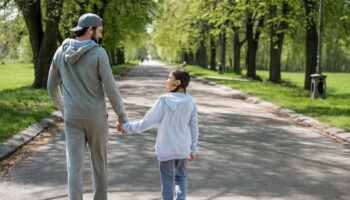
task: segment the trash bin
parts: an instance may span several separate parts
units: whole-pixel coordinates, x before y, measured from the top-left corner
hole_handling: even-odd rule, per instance
[[[320,74],[312,74],[311,77],[311,98],[315,99],[320,97],[324,99],[326,98],[326,78],[327,76]]]

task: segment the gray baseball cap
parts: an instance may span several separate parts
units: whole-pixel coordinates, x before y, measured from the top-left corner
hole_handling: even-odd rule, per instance
[[[97,15],[92,13],[88,13],[81,16],[80,17],[78,21],[78,25],[75,27],[69,30],[73,31],[71,32],[76,32],[81,30],[86,27],[95,27],[102,26],[102,22],[103,20]]]

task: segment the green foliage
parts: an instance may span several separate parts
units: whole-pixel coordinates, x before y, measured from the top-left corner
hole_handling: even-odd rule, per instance
[[[30,62],[33,60],[33,55],[29,39],[29,35],[26,35],[21,38],[21,39],[17,49],[18,61],[23,63]]]
[[[0,91],[0,109],[0,143],[13,135],[13,134],[18,132],[24,129],[31,124],[37,122],[43,117],[49,114],[54,111],[54,107],[52,105],[45,89],[29,89],[30,84],[25,87],[14,89],[9,89]]]
[[[31,89],[30,86],[34,79],[34,70],[32,64],[6,64],[4,65],[0,65],[0,142],[2,142],[9,138],[18,132],[26,128],[31,124],[35,123],[55,110],[50,98],[46,89]],[[137,64],[133,61],[123,65],[113,66],[113,73],[117,75],[124,72]]]
[[[8,89],[14,89],[24,87],[29,85],[33,83],[34,77],[34,72],[33,65],[28,63],[18,63],[14,64],[3,64],[5,65],[0,64],[0,91]]]
[[[40,119],[54,111],[54,107],[51,103],[51,101],[45,89],[31,89],[30,86],[34,79],[34,70],[32,64],[8,64],[4,65],[0,65],[0,143],[14,134],[24,129],[31,124],[40,120]]]
[[[327,82],[327,99],[310,99],[309,95],[310,95],[309,91],[303,90],[304,73],[300,72],[282,72],[282,79],[297,86],[286,86],[282,84],[276,84],[266,81],[268,77],[268,71],[257,70],[257,75],[262,77],[263,81],[252,81],[248,82],[215,80],[215,82],[235,88],[253,96],[261,98],[267,101],[288,109],[290,109],[302,114],[313,117],[324,123],[350,131],[350,89],[348,85],[350,78],[349,74],[345,73],[325,73],[328,75]],[[215,76],[216,77],[228,77],[239,78],[240,76],[229,73],[219,74],[216,72],[204,69],[198,66],[191,66],[191,65],[184,68],[188,71],[198,76],[205,77]],[[180,64],[171,64],[180,67]]]
[[[104,22],[104,36],[102,45],[109,51],[113,51],[118,47],[125,46],[134,47],[136,43],[144,43],[143,39],[147,38],[146,26],[152,23],[157,13],[157,9],[158,3],[153,0],[142,0],[138,1],[130,0],[109,0],[104,2],[99,0],[71,0],[69,1],[64,1],[59,27],[59,44],[66,38],[70,38],[75,37],[74,33],[70,32],[70,29],[76,26],[78,19],[82,14],[90,12],[102,15]],[[4,19],[0,24],[0,28],[5,31],[0,33],[0,58],[9,58],[19,61],[28,62],[32,60],[32,54],[28,37],[28,32],[20,12],[17,8],[14,2],[10,1],[4,8],[1,8],[0,17]],[[47,1],[41,1],[41,9],[43,24],[48,19],[46,14],[53,15],[58,13],[46,13]],[[142,46],[137,44],[137,47]]]
[[[131,60],[129,61],[125,64],[118,65],[112,66],[112,71],[114,75],[121,75],[125,73],[131,68],[137,65],[138,61],[136,60]]]
[[[123,0],[115,0],[109,2],[105,8],[103,19],[104,17],[104,38],[105,42],[103,43],[107,50],[113,50],[117,47],[124,46],[127,42],[140,40],[146,32],[146,25],[151,24],[154,18],[156,11],[156,2],[152,0],[142,0],[137,3],[131,0],[127,1]]]
[[[204,40],[208,47],[207,50],[209,53],[209,36],[214,37],[218,45],[218,35],[225,29],[227,34],[227,57],[226,66],[230,66],[233,55],[232,33],[236,31],[240,34],[241,41],[244,37],[247,12],[253,13],[253,18],[255,22],[262,17],[266,19],[261,31],[259,46],[257,54],[257,67],[261,69],[268,69],[269,64],[270,34],[270,26],[277,26],[283,22],[288,24],[287,29],[277,29],[277,33],[285,32],[285,36],[282,54],[282,69],[297,71],[304,71],[305,67],[305,32],[307,23],[307,19],[313,17],[318,24],[318,9],[309,16],[305,16],[305,8],[304,1],[286,0],[236,0],[232,1],[224,0],[208,0],[204,1],[190,0],[166,0],[161,5],[161,13],[155,24],[155,28],[152,34],[152,40],[157,46],[157,52],[160,57],[169,60],[181,60],[182,52],[197,52],[199,41]],[[324,15],[325,27],[323,43],[323,49],[322,66],[324,71],[350,71],[350,52],[349,48],[350,22],[350,5],[348,0],[324,0]],[[269,16],[269,9],[271,5],[277,5],[277,13],[276,17]],[[281,15],[284,1],[288,4],[289,11],[286,16]],[[247,47],[243,46],[241,56],[243,67],[245,62],[244,53]],[[318,0],[312,0],[318,6]]]
[[[66,38],[75,37],[74,33],[71,32],[70,29],[76,26],[79,18],[82,14],[90,12],[93,12],[92,7],[85,3],[87,1],[85,0],[72,0],[68,1],[64,1],[63,6],[63,11],[59,25],[60,34],[61,40],[62,40]]]
[[[189,49],[191,45],[189,39],[192,33],[194,35],[198,34],[194,30],[189,23],[191,20],[189,13],[190,12],[189,5],[188,1],[184,0],[168,0],[163,2],[161,6],[161,16],[157,20],[154,26],[154,30],[152,33],[152,40],[156,45],[160,47],[157,53],[162,57],[166,57],[172,59],[176,59],[180,52],[184,49]]]
[[[18,10],[13,2],[8,2],[6,9],[0,9],[0,18],[4,20],[0,20],[0,29],[2,30],[0,36],[0,59],[5,59],[18,60],[22,62],[30,62],[32,58],[31,55],[32,55],[30,46],[28,38],[28,32],[26,28],[25,23],[23,19]]]
[[[153,51],[154,46],[150,41],[150,35],[145,33],[142,33],[138,38],[138,40],[133,40],[129,41],[125,44],[126,50],[126,59],[135,59],[140,60],[138,59],[144,58],[148,55],[149,55],[152,50],[152,54],[156,57],[157,53]]]
[[[61,21],[67,22],[60,24],[61,28],[62,39],[68,37],[76,37],[69,30],[70,28],[75,27],[80,15],[90,12],[102,15],[103,21],[103,40],[102,45],[110,52],[114,51],[115,49],[123,46],[128,48],[125,50],[132,55],[128,57],[134,57],[135,52],[130,52],[137,48],[141,48],[142,44],[145,43],[144,39],[148,37],[146,30],[146,26],[152,23],[157,13],[157,3],[152,0],[142,0],[136,2],[132,0],[113,0],[105,1],[105,5],[102,1],[96,0],[89,1],[83,0],[73,0],[71,1],[65,1],[64,10]]]

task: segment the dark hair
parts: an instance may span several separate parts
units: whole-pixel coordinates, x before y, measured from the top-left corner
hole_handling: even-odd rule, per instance
[[[75,31],[76,37],[79,37],[85,34],[85,33],[89,27],[85,27],[81,30],[76,32]],[[96,30],[98,28],[96,27],[92,27],[93,30]]]
[[[172,92],[177,92],[180,88],[184,89],[185,94],[186,92],[186,88],[188,87],[190,80],[190,76],[188,72],[186,70],[182,69],[178,69],[173,71],[170,73],[174,76],[175,80],[180,80],[181,82],[181,84],[175,88]]]

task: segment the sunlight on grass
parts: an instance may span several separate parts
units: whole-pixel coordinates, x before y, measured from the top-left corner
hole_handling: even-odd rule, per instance
[[[23,64],[23,63],[11,64],[0,65],[0,91],[4,90],[5,89],[12,89],[31,85],[33,83],[34,79],[34,71],[33,64],[27,63]]]
[[[126,72],[127,70],[133,67],[138,64],[138,61],[134,60],[132,60],[130,61],[125,64],[123,64],[115,66],[112,67],[113,74],[116,75]]]
[[[8,64],[4,65],[0,65],[0,143],[11,137],[18,132],[25,129],[31,124],[35,123],[52,112],[56,109],[53,105],[46,89],[31,89],[30,87],[34,80],[34,70],[32,64]],[[136,65],[136,62],[132,62],[123,65],[113,66],[112,71],[116,75]]]
[[[303,89],[304,81],[304,72],[282,72],[282,80],[292,83],[298,87],[288,87],[266,81],[268,78],[268,71],[264,71],[258,70],[257,73],[264,81],[252,81],[248,82],[219,80],[215,80],[215,82],[235,88],[253,96],[258,97],[267,101],[288,109],[290,109],[302,114],[316,118],[324,123],[350,131],[350,89],[349,85],[350,81],[350,73],[323,73],[328,76],[327,81],[327,99],[309,99],[310,92]],[[205,77],[213,76],[220,77],[229,77],[236,78],[243,76],[231,73],[226,73],[221,75],[216,72],[196,66],[189,65],[184,69],[198,76]],[[170,64],[174,66],[181,67],[181,64]],[[246,74],[244,70],[242,74]]]

